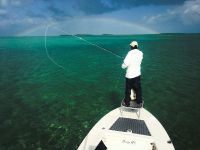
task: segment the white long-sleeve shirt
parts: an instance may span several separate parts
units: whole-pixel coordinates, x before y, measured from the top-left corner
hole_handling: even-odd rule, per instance
[[[123,69],[127,68],[125,77],[130,79],[133,78],[134,78],[141,75],[141,63],[143,58],[143,54],[140,50],[136,49],[129,51],[123,62],[122,67]]]

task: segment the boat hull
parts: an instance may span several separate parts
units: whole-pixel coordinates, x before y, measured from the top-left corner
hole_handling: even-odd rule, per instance
[[[127,150],[131,149],[134,150],[144,150],[148,149],[159,150],[174,150],[174,147],[166,131],[159,121],[153,116],[150,112],[143,108],[137,109],[132,109],[123,107],[119,107],[111,111],[98,121],[88,134],[84,139],[78,148],[78,150],[95,150],[101,141],[108,150],[120,150],[122,149]]]

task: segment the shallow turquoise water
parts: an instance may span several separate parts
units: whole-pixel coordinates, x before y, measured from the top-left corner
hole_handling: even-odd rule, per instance
[[[73,37],[65,36],[47,37],[47,46],[49,54],[58,64],[63,66],[65,69],[60,68],[51,62],[46,55],[44,44],[44,37],[10,37],[0,38],[0,123],[0,149],[4,150],[33,149],[43,150],[50,149],[67,149],[71,150],[76,149],[88,132],[98,120],[111,110],[119,106],[120,102],[123,97],[124,89],[124,72],[121,68],[122,59],[121,59]],[[167,131],[173,142],[176,150],[195,150],[200,148],[199,140],[200,136],[199,119],[200,113],[199,108],[200,90],[200,48],[199,44],[200,38],[200,34],[163,34],[159,35],[110,36],[82,36],[87,40],[112,51],[117,54],[124,57],[129,49],[129,43],[133,40],[137,40],[144,55],[144,59],[142,65],[142,80],[143,96],[145,103],[145,108],[158,118]]]

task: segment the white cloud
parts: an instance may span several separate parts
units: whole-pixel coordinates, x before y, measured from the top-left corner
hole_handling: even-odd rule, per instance
[[[22,1],[20,0],[12,0],[11,3],[13,5],[20,5]]]
[[[156,15],[152,16],[145,17],[144,19],[147,20],[148,23],[168,22],[169,21],[175,20],[178,21],[178,20],[184,24],[185,25],[196,25],[200,24],[200,0],[187,0],[189,1],[185,1],[183,5],[174,7],[161,14]]]
[[[181,17],[182,21],[186,24],[200,24],[200,0],[194,0],[192,1],[186,1],[183,6],[182,9],[183,13],[181,13]]]
[[[20,5],[21,4],[23,0],[0,0],[0,8],[3,7],[5,7],[11,5]]]
[[[8,4],[8,0],[0,0],[0,7],[4,7]]]
[[[0,7],[0,16],[3,15],[5,15],[7,13],[5,9],[1,9]]]

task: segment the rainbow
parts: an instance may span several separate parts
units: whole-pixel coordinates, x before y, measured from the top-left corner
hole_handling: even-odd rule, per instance
[[[156,34],[160,33],[150,28],[148,28],[142,25],[122,20],[115,19],[106,17],[87,17],[83,18],[79,17],[75,17],[77,18],[67,19],[64,21],[58,22],[54,22],[52,21],[45,23],[49,25],[47,26],[53,27],[60,28],[70,34],[100,34],[104,33],[113,34]],[[17,35],[20,36],[43,35],[46,25],[41,25],[24,31]],[[62,34],[58,31],[53,31],[52,33],[52,28],[50,28],[51,35],[57,35]]]

